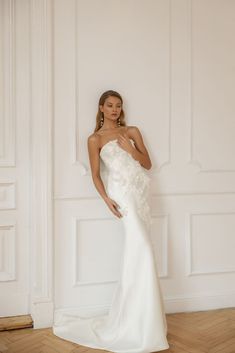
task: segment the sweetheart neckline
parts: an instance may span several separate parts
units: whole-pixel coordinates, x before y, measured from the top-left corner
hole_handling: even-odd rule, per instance
[[[117,141],[119,139],[117,138],[110,140],[103,145],[100,150],[99,154],[100,154],[102,150],[105,146],[111,142]],[[129,138],[130,141],[131,139],[134,143],[134,140]]]
[[[103,145],[100,150],[100,154],[102,150],[107,144],[109,144],[110,142],[117,141],[117,138],[115,139],[110,140]]]

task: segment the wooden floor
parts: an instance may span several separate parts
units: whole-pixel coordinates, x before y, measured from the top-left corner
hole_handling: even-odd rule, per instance
[[[169,353],[235,353],[235,308],[229,308],[227,309],[221,309],[206,311],[185,313],[167,314],[168,332],[167,338],[171,348],[160,352]],[[75,344],[59,338],[53,334],[51,328],[45,329],[39,329],[28,328],[24,329],[19,329],[0,332],[0,352],[9,353],[62,353],[103,353],[109,351],[93,349]]]

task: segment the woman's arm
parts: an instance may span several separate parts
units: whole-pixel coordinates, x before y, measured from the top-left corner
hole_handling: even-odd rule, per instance
[[[152,166],[152,164],[147,150],[144,144],[142,136],[139,130],[136,126],[130,126],[126,135],[126,137],[124,137],[120,135],[119,142],[120,146],[130,153],[135,160],[139,161],[141,165],[145,168],[149,170]],[[135,145],[135,147],[130,143],[129,138],[130,138],[134,141]]]
[[[107,195],[103,182],[100,175],[100,162],[99,149],[99,145],[97,140],[97,136],[92,135],[88,137],[87,144],[88,148],[89,158],[91,169],[92,179],[95,186],[97,190],[108,206],[113,213],[120,218],[123,215],[116,209],[119,207],[118,204]]]
[[[88,137],[88,142],[87,140],[88,146],[89,160],[90,162],[92,178],[95,186],[97,190],[101,196],[104,200],[108,198],[103,182],[100,176],[100,170],[99,151],[98,142],[96,137],[92,135]]]

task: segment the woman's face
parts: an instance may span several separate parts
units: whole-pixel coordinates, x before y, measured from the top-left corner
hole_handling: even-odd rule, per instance
[[[117,120],[120,115],[122,108],[122,104],[121,100],[117,97],[113,96],[110,96],[105,100],[104,105],[100,105],[100,109],[102,113],[103,111],[104,117],[105,118],[115,121],[116,120]]]

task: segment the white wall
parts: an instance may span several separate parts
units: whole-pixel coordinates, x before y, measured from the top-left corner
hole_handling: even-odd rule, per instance
[[[108,308],[118,276],[123,237],[122,227],[101,199],[92,183],[89,167],[86,140],[94,128],[98,98],[106,89],[115,89],[123,95],[128,125],[137,125],[141,131],[151,156],[153,167],[149,172],[152,177],[152,195],[151,199],[153,222],[151,234],[157,256],[166,312],[197,310],[235,306],[235,260],[233,255],[235,216],[235,161],[233,156],[235,130],[233,89],[235,77],[234,68],[235,49],[233,40],[235,3],[228,0],[108,0],[28,0],[12,1],[0,0],[6,11],[2,13],[1,39],[12,32],[17,39],[10,48],[8,41],[3,42],[4,61],[1,67],[1,85],[6,93],[1,110],[1,166],[0,187],[2,191],[1,206],[1,238],[8,239],[17,239],[14,254],[14,242],[9,241],[7,253],[1,246],[1,256],[17,266],[19,275],[9,281],[1,277],[0,291],[7,297],[14,285],[25,302],[23,312],[31,311],[37,327],[51,326],[54,303],[56,309],[75,308]],[[8,86],[15,85],[16,104],[9,105]],[[11,5],[16,16],[12,19],[7,7]],[[26,224],[26,228],[12,227],[15,222]],[[6,66],[14,62],[15,74]],[[19,159],[14,159],[14,141]],[[30,262],[30,279],[26,265]],[[17,189],[19,202],[14,202]],[[5,107],[16,108],[12,112]],[[9,297],[9,307],[13,300]],[[10,139],[15,134],[19,137]]]
[[[28,69],[29,63],[28,49],[29,43],[28,35],[29,31],[29,15],[19,7],[19,2],[0,0],[0,7],[0,316],[20,315],[29,313],[29,220],[29,158],[29,103],[30,99],[29,84],[29,73]],[[21,1],[25,10],[25,2]]]
[[[233,68],[235,49],[232,38],[235,28],[233,17],[235,3],[230,1],[199,1],[177,0],[117,1],[93,0],[64,1],[56,1],[54,10],[55,118],[55,146],[55,307],[61,309],[81,306],[108,307],[117,280],[123,236],[121,227],[101,199],[92,184],[89,167],[86,141],[89,134],[93,131],[98,100],[102,92],[108,89],[117,90],[123,95],[128,124],[139,126],[153,160],[152,177],[152,214],[154,221],[151,231],[159,264],[161,282],[167,312],[216,308],[235,304],[235,260],[233,253],[235,242],[234,232],[235,220],[235,162],[233,154],[235,133],[233,87],[235,76]]]
[[[53,288],[52,265],[53,261],[52,232],[53,213],[52,178],[53,167],[52,158],[52,102],[52,43],[51,39],[52,31],[52,2],[44,0],[0,0],[0,98],[0,238],[0,316],[6,316],[19,315],[31,313],[36,327],[42,327],[51,325],[53,317]]]

